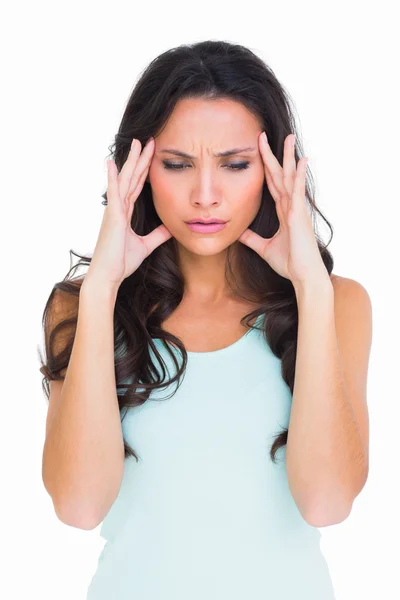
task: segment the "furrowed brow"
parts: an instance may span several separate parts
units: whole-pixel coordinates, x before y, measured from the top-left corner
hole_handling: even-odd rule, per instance
[[[248,147],[244,148],[236,148],[213,154],[214,157],[225,157],[246,152],[251,152],[257,149],[254,147]],[[161,153],[167,153],[175,155],[180,157],[194,159],[197,157],[172,148],[163,148],[158,151]]]

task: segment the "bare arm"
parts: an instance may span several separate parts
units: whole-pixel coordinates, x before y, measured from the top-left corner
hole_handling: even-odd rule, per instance
[[[77,325],[72,351],[61,392],[48,423],[42,463],[42,476],[45,487],[52,498],[57,515],[66,524],[85,529],[94,527],[103,520],[119,491],[124,469],[124,448],[114,369],[114,345],[113,316],[117,291],[88,279],[81,285]]]
[[[321,527],[339,523],[346,519],[351,511],[353,501],[362,489],[368,476],[368,414],[365,394],[371,329],[369,304],[368,298],[359,293],[356,285],[355,293],[342,298],[343,284],[335,291],[330,281],[316,289],[306,289],[296,292],[299,314],[299,323],[295,381],[287,447],[287,473],[292,494],[304,517],[312,526]]]

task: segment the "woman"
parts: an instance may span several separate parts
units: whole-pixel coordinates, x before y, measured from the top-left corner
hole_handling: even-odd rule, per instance
[[[89,268],[83,279],[65,279],[54,286],[43,313],[47,362],[42,364],[46,393],[50,393],[43,461],[43,480],[60,519],[71,526],[91,529],[102,523],[100,534],[107,540],[88,590],[88,600],[229,598],[329,600],[335,595],[321,547],[318,528],[345,520],[368,475],[368,417],[365,394],[371,326],[370,302],[366,290],[356,281],[332,275],[333,258],[313,229],[312,219],[319,211],[313,198],[288,96],[272,71],[250,49],[224,42],[208,41],[172,49],[155,58],[142,75],[129,98],[108,164],[108,184],[103,221],[93,257],[79,257]]]

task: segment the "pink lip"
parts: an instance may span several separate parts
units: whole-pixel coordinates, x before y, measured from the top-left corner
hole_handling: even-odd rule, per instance
[[[214,223],[210,224],[198,223],[187,223],[187,225],[192,231],[202,233],[213,233],[219,231],[223,228],[224,228],[227,223],[226,222],[224,223]]]

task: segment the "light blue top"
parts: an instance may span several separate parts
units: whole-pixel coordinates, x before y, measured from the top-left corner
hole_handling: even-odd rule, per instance
[[[129,409],[122,421],[123,436],[139,456],[139,463],[132,456],[126,459],[123,479],[119,494],[102,524],[100,534],[106,541],[88,590],[87,600],[329,600],[335,598],[329,571],[320,547],[321,532],[303,520],[289,489],[286,468],[286,446],[277,451],[277,465],[272,462],[269,452],[274,436],[289,425],[292,395],[281,374],[281,361],[272,352],[261,330],[252,329],[232,345],[213,352],[189,352],[186,373],[177,391],[177,383],[153,392],[143,405]],[[154,340],[172,376],[174,363],[160,340]],[[171,346],[179,361],[180,352]],[[151,352],[155,365],[160,365]],[[262,315],[256,322],[261,325]]]

